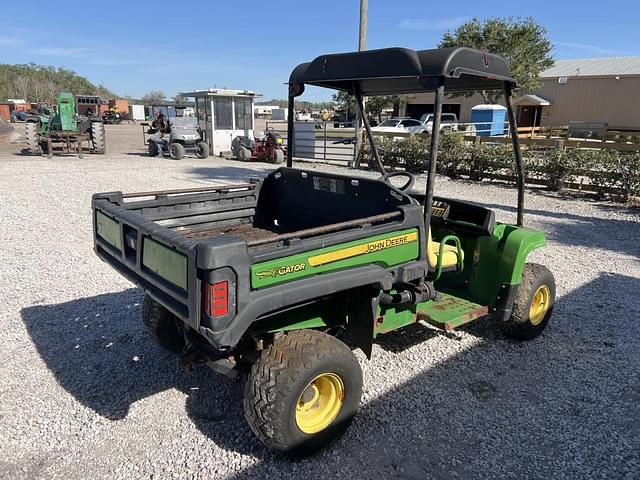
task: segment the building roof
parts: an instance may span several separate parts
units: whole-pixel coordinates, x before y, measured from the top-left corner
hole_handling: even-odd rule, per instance
[[[209,97],[213,96],[234,97],[251,97],[262,96],[250,90],[243,90],[220,88],[210,88],[206,90],[197,90],[190,92],[181,92],[180,95],[187,97]]]
[[[541,97],[537,95],[531,94],[526,94],[521,96],[520,96],[513,102],[515,105],[530,106],[547,106],[552,105],[550,101]]]
[[[541,78],[565,77],[588,76],[611,76],[640,75],[640,56],[630,56],[626,57],[613,57],[557,60],[554,66],[542,72]]]

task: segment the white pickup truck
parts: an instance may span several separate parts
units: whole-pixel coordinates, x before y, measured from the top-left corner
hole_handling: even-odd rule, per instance
[[[452,113],[443,113],[441,119],[441,131],[458,131],[458,122],[457,115]],[[427,133],[431,134],[433,129],[433,124],[434,114],[425,114],[421,116],[420,120],[424,125]]]

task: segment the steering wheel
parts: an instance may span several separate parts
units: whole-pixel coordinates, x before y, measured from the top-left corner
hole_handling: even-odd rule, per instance
[[[411,189],[415,182],[415,177],[413,174],[406,171],[395,171],[391,172],[388,172],[379,179],[403,192],[407,191]],[[404,177],[408,179],[405,183],[398,187],[394,185],[390,182],[390,179],[396,177]]]

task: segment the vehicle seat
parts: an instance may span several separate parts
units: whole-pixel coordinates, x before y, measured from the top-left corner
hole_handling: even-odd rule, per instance
[[[462,270],[462,266],[464,261],[464,252],[461,248],[459,251],[457,246],[446,243],[443,247],[442,259],[440,260],[441,271],[455,271]],[[433,240],[430,230],[429,229],[427,236],[427,251],[428,263],[433,270],[438,270],[438,257],[441,247],[441,243]],[[448,236],[451,240],[454,236]],[[458,258],[458,250],[460,254],[460,258]]]

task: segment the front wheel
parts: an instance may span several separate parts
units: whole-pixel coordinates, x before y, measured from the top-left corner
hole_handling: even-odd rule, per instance
[[[357,412],[362,393],[362,373],[357,360],[349,348],[334,337],[314,330],[299,330],[278,337],[271,346],[262,351],[260,358],[253,366],[245,387],[244,408],[247,421],[256,436],[269,448],[292,457],[305,456],[323,448],[339,437],[347,428]]]
[[[180,160],[184,157],[185,153],[185,149],[183,145],[179,143],[172,143],[169,148],[170,156],[172,159],[176,160]]]
[[[526,263],[523,272],[522,281],[517,291],[511,316],[507,321],[500,325],[506,336],[519,340],[530,340],[540,335],[547,325],[552,314],[556,292],[555,280],[552,273],[544,266],[532,263]]]

